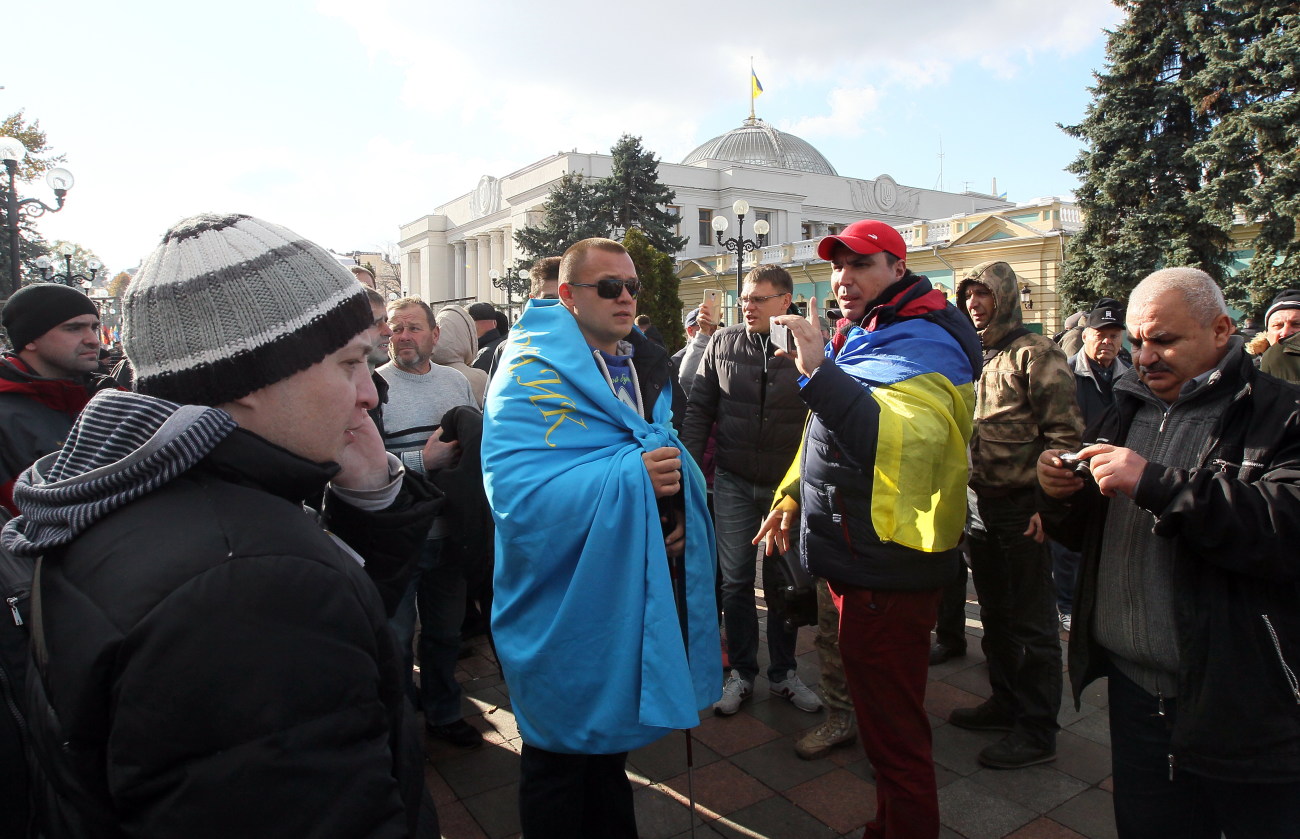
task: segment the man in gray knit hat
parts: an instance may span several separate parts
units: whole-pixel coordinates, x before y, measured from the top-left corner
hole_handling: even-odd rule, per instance
[[[1151,274],[1133,290],[1126,313],[1135,366],[1114,382],[1115,404],[1083,432],[1088,444],[1076,454],[1086,478],[1055,449],[1042,453],[1037,466],[1039,484],[1054,503],[1042,512],[1049,535],[1083,552],[1069,652],[1069,670],[1076,701],[1089,681],[1107,676],[1116,822],[1121,837],[1293,836],[1300,821],[1300,632],[1300,569],[1294,548],[1300,541],[1300,390],[1256,370],[1233,329],[1221,291],[1210,276],[1195,268],[1167,268]]]
[[[124,341],[138,392],[105,391],[86,406],[61,451],[39,460],[16,484],[15,497],[24,514],[4,528],[3,543],[16,554],[40,557],[35,584],[32,743],[48,785],[36,791],[45,836],[437,836],[403,688],[400,659],[387,622],[439,503],[436,493],[387,454],[369,414],[377,399],[365,358],[378,337],[364,289],[322,248],[279,226],[244,215],[201,215],[179,222],[142,266],[124,298]]]

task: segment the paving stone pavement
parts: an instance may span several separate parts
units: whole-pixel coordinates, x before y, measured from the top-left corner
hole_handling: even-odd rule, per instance
[[[675,733],[629,755],[629,768],[641,839],[857,839],[875,811],[874,775],[860,744],[842,748],[819,761],[801,761],[793,752],[794,741],[824,718],[824,712],[806,713],[771,693],[761,674],[752,697],[733,718],[701,714],[701,724],[691,732],[693,765],[688,773],[686,734]],[[981,768],[975,754],[1000,735],[956,729],[945,721],[951,708],[975,705],[988,695],[987,671],[979,647],[980,626],[972,589],[967,602],[968,655],[931,668],[925,703],[932,723],[943,837],[974,839],[1107,839],[1115,836],[1111,802],[1110,755],[1104,685],[1089,686],[1082,709],[1075,711],[1066,679],[1056,762],[1020,770],[1002,771]],[[520,736],[510,710],[507,690],[486,639],[475,639],[457,671],[466,693],[464,707],[467,720],[486,735],[483,747],[467,752],[434,740],[427,743],[427,779],[446,839],[512,839],[519,836],[517,806]],[[813,627],[802,628],[796,649],[799,676],[811,686],[820,681]],[[760,671],[765,672],[766,644],[760,643]],[[696,801],[694,819],[688,807],[688,790]]]

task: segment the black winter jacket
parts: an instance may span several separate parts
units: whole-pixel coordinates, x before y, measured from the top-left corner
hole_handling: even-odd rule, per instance
[[[401,837],[413,835],[423,791],[422,763],[403,689],[402,659],[388,627],[385,601],[396,604],[440,500],[421,479],[408,473],[396,504],[377,514],[327,500],[324,529],[303,511],[302,499],[318,498],[337,466],[310,463],[243,430],[236,430],[190,470],[99,520],[69,544],[44,555],[36,582],[40,594],[34,660],[38,676],[29,680],[33,742],[47,779],[39,805],[48,837]],[[331,532],[366,559],[366,568],[331,538]]]
[[[1179,663],[1177,720],[1172,733],[1172,768],[1239,782],[1300,782],[1300,647],[1300,431],[1300,389],[1255,370],[1248,355],[1241,355],[1204,386],[1231,388],[1235,394],[1199,456],[1200,467],[1186,471],[1149,463],[1136,489],[1134,502],[1155,516],[1154,533],[1176,541],[1173,590]],[[1084,686],[1104,674],[1106,654],[1093,638],[1098,568],[1108,503],[1091,484],[1063,502],[1040,498],[1048,534],[1084,554],[1075,601],[1069,669],[1077,705]],[[1141,403],[1141,397],[1116,389],[1116,405],[1084,433],[1084,441],[1124,445],[1129,426]]]
[[[691,389],[681,440],[697,463],[702,463],[705,447],[716,422],[716,466],[754,484],[775,486],[782,479],[798,454],[801,436],[808,412],[798,387],[799,373],[792,358],[775,356],[767,335],[750,333],[741,324],[720,329],[711,339]]]

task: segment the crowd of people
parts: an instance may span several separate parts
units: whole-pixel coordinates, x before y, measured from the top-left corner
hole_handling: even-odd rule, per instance
[[[819,242],[835,298],[825,320],[794,306],[791,274],[764,264],[746,276],[734,325],[708,300],[685,316],[687,345],[671,357],[638,305],[637,267],[618,241],[590,238],[533,266],[531,298],[513,327],[489,302],[433,307],[416,296],[389,301],[318,246],[283,227],[245,215],[204,214],[179,222],[145,261],[123,296],[123,362],[106,375],[96,306],[82,292],[52,283],[29,284],[8,298],[0,315],[11,348],[0,360],[0,578],[13,620],[0,622],[0,833],[7,836],[439,836],[437,814],[424,783],[422,738],[473,750],[484,733],[464,717],[456,664],[466,637],[489,633],[522,737],[518,807],[524,839],[637,837],[627,753],[697,723],[703,710],[731,718],[761,685],[816,718],[794,749],[815,761],[860,738],[875,772],[876,812],[864,836],[936,838],[941,830],[925,692],[928,668],[965,654],[968,568],[979,600],[990,698],[950,714],[951,725],[1004,735],[977,754],[984,767],[1013,771],[1055,760],[1065,631],[1074,702],[1094,679],[1107,679],[1116,821],[1120,837],[1291,835],[1300,815],[1300,566],[1291,547],[1300,530],[1300,331],[1300,290],[1280,293],[1257,325],[1236,326],[1214,279],[1194,267],[1164,267],[1139,282],[1127,302],[1101,298],[1051,338],[1025,326],[1013,267],[989,261],[964,274],[952,300],[908,266],[904,239],[884,222],[864,219]],[[805,684],[795,660],[797,626],[816,622],[820,685]],[[756,583],[766,594],[767,670],[760,668]],[[809,603],[782,597],[806,580]]]

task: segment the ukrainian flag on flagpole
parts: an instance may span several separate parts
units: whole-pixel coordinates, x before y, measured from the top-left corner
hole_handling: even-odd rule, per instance
[[[752,87],[751,98],[755,98],[763,93],[763,88],[753,69],[751,67],[751,79]]]

